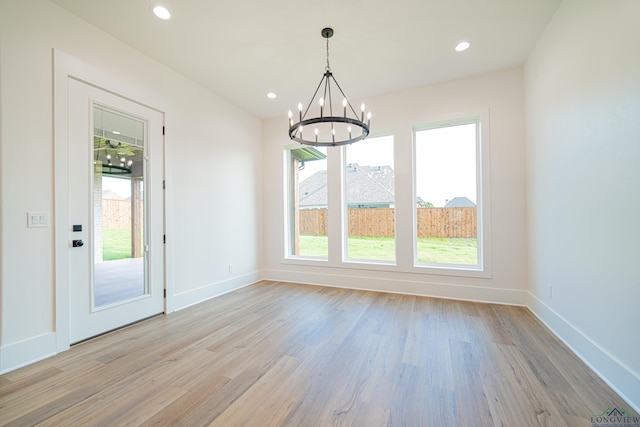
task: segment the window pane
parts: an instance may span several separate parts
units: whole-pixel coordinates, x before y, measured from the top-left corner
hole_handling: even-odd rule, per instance
[[[393,136],[373,138],[346,147],[345,189],[347,208],[347,258],[352,259],[376,261],[392,261],[396,260],[394,211],[395,203],[394,174],[394,151]]]
[[[454,125],[448,123],[443,126],[416,132],[415,137],[417,225],[417,234],[416,238],[418,263],[466,265],[478,265],[477,222],[477,148],[477,122]]]
[[[98,307],[123,302],[149,293],[148,284],[145,275],[146,263],[144,247],[145,237],[144,233],[145,215],[144,181],[146,172],[144,166],[145,124],[138,119],[100,105],[95,104],[93,110],[94,135],[93,140],[93,231],[94,277],[93,290],[94,306]]]
[[[290,213],[290,231],[289,254],[294,256],[328,258],[328,224],[327,193],[327,171],[326,148],[305,147],[290,150],[290,201],[289,205]]]

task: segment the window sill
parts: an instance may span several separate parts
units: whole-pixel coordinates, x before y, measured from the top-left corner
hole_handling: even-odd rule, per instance
[[[403,273],[425,275],[438,275],[456,277],[485,278],[487,279],[492,277],[491,271],[477,267],[445,266],[425,265],[403,266],[397,265],[395,261],[390,261],[346,260],[338,262],[331,262],[327,259],[296,257],[284,257],[281,262],[282,264],[315,267],[371,271],[382,271],[392,273]]]

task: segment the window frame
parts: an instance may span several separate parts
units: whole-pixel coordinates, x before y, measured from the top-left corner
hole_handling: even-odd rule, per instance
[[[412,231],[413,249],[413,270],[436,274],[481,277],[491,277],[490,212],[490,181],[489,126],[488,111],[472,114],[460,114],[455,116],[442,118],[424,124],[412,126],[412,189],[413,201],[412,205],[413,227]],[[477,265],[424,263],[418,261],[418,246],[417,201],[417,132],[461,125],[476,124],[476,187]]]
[[[396,213],[397,207],[396,190],[397,186],[394,178],[394,189],[394,256],[393,260],[381,260],[358,258],[350,258],[348,252],[349,227],[348,220],[347,181],[347,171],[348,167],[347,150],[349,145],[342,147],[341,166],[341,222],[342,263],[347,264],[372,266],[375,265],[393,267],[397,266],[398,262],[397,231],[397,217]],[[395,155],[396,145],[395,137],[393,133],[386,133],[384,134],[377,134],[367,139],[368,140],[374,139],[391,138],[392,150],[394,154],[392,167],[395,177],[396,163]]]
[[[283,170],[286,174],[283,180],[283,199],[284,203],[283,207],[284,217],[284,232],[283,259],[289,261],[317,262],[326,264],[330,258],[329,249],[326,257],[320,257],[305,255],[294,255],[293,240],[295,234],[293,221],[295,208],[292,203],[294,189],[293,168],[293,159],[292,152],[297,149],[304,148],[304,146],[297,144],[289,144],[284,147],[283,152]],[[329,155],[327,151],[326,158],[328,164]],[[327,185],[327,195],[330,191]],[[327,203],[327,212],[329,209],[329,203]],[[329,241],[329,234],[326,239]]]
[[[394,136],[395,196],[395,238],[396,262],[346,259],[346,216],[344,195],[346,155],[344,147],[331,147],[327,149],[327,166],[328,206],[337,206],[328,211],[328,258],[291,255],[291,223],[290,200],[291,172],[290,151],[304,146],[297,144],[283,144],[282,180],[283,244],[281,263],[298,266],[332,268],[351,270],[355,275],[357,270],[415,274],[417,278],[421,276],[440,276],[476,278],[492,278],[491,245],[491,204],[490,133],[489,109],[429,117],[420,124],[407,123],[400,128],[388,129],[384,132],[378,133],[374,137]],[[417,264],[417,233],[415,165],[415,132],[445,122],[462,124],[472,118],[479,121],[479,148],[476,155],[477,191],[477,216],[479,253],[477,266],[455,265]]]

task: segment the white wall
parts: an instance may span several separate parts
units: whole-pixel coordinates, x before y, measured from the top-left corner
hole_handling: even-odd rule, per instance
[[[395,159],[398,266],[384,269],[362,265],[356,266],[330,261],[331,266],[324,266],[317,262],[296,263],[284,260],[284,234],[283,147],[291,143],[286,134],[286,115],[267,121],[264,126],[265,186],[265,219],[264,234],[265,256],[265,276],[271,279],[465,299],[521,304],[526,304],[526,251],[523,101],[523,76],[521,67],[431,86],[422,87],[364,100],[373,113],[372,126],[374,132],[392,133],[396,144]],[[412,212],[410,207],[413,199],[411,168],[412,126],[458,116],[488,112],[490,131],[490,170],[491,182],[490,195],[491,209],[489,238],[491,242],[490,254],[492,259],[490,277],[465,277],[419,272],[412,268]],[[339,175],[339,168],[333,169],[329,158],[330,176]]]
[[[155,96],[166,113],[168,284],[173,310],[260,279],[261,253],[265,254],[266,278],[457,298],[526,304],[634,405],[640,408],[640,349],[634,328],[640,325],[640,265],[637,238],[640,234],[640,169],[637,164],[640,157],[640,60],[638,53],[640,2],[634,1],[564,0],[526,65],[524,82],[522,69],[507,70],[365,100],[374,112],[373,128],[394,133],[397,161],[406,163],[411,154],[411,126],[463,113],[489,112],[491,139],[491,277],[464,277],[406,272],[402,264],[398,269],[353,268],[284,262],[284,243],[282,147],[289,142],[285,134],[285,116],[262,123],[251,116],[45,0],[23,2],[0,0],[0,272],[0,372],[53,353],[55,329],[53,229],[26,229],[26,211],[53,211],[52,48],[59,49]],[[400,199],[410,197],[411,173],[406,169],[396,171]],[[412,235],[406,223],[399,227],[398,238],[407,241]],[[547,295],[547,284],[553,285],[553,299]],[[526,163],[524,118],[527,124]],[[407,263],[405,248],[399,263]]]
[[[527,169],[530,306],[549,326],[638,410],[640,406],[640,343],[638,332],[640,325],[640,163],[640,24],[640,1],[564,0],[526,63],[525,74],[527,141],[526,147]],[[552,299],[547,292],[547,284],[552,286]]]
[[[26,228],[26,211],[47,211],[54,225],[52,49],[58,49],[150,95],[166,114],[167,212],[167,266],[170,309],[178,309],[258,279],[260,274],[260,246],[257,238],[261,233],[261,138],[262,126],[260,121],[46,0],[14,1],[0,0],[0,186],[0,233],[2,237],[0,286],[1,294],[0,371],[8,370],[53,352],[55,330],[54,228]],[[228,272],[228,264],[233,264],[233,273]]]

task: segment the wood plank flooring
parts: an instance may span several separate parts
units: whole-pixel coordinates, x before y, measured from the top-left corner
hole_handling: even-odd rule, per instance
[[[131,425],[154,426],[436,426],[591,426],[590,417],[609,407],[629,407],[524,308],[273,282],[263,282],[166,316],[160,316],[74,346],[69,351],[30,366],[0,376],[0,426],[110,426]]]

